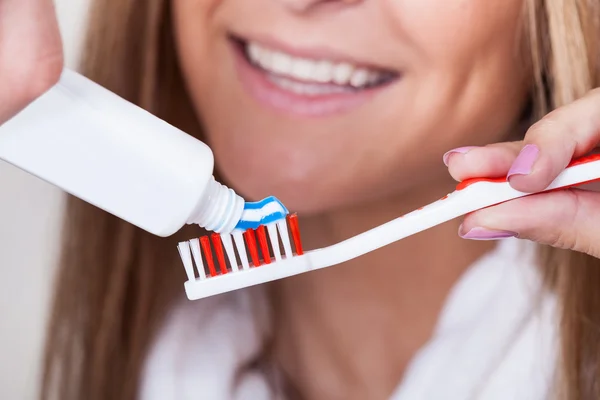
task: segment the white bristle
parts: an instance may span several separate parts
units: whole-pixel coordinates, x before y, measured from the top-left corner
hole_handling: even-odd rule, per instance
[[[293,254],[292,251],[290,239],[286,221],[287,220],[283,219],[279,221],[278,220],[277,225],[282,241],[286,258],[291,258]]]
[[[272,223],[267,225],[268,234],[276,261],[281,261],[282,257],[281,256],[281,252],[279,244],[279,239],[277,233],[277,226],[274,224],[276,223]]]
[[[249,269],[249,263],[244,241],[243,236],[243,232],[237,230],[232,233],[234,240],[240,259],[243,269],[245,270]]]
[[[192,260],[189,242],[180,242],[178,245],[178,250],[181,258],[189,281],[194,281],[195,277]]]
[[[239,270],[233,246],[232,239],[230,234],[221,234],[221,239],[227,255],[232,271],[233,272],[237,272]]]
[[[198,237],[189,241],[193,257],[201,280],[206,279],[206,275],[203,263],[201,252],[200,243]]]

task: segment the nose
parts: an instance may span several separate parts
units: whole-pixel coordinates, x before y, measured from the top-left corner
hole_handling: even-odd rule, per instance
[[[356,3],[358,3],[363,0],[277,0],[285,6],[290,9],[297,12],[303,12],[313,8],[321,4],[330,3],[338,3],[350,5]]]

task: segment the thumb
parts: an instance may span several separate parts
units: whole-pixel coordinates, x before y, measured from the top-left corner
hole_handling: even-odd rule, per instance
[[[61,40],[52,0],[0,0],[0,88],[0,124],[9,118],[52,86],[59,78],[63,65],[63,56]]]
[[[465,219],[459,230],[459,235],[465,239],[480,240],[490,240],[504,238],[513,236],[560,248],[578,251],[600,258],[600,193],[581,189],[571,189],[539,194],[517,199],[469,214]]]

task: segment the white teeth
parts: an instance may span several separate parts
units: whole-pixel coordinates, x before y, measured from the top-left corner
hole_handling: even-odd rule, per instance
[[[314,63],[310,61],[302,59],[295,59],[292,63],[292,68],[289,72],[291,76],[302,80],[311,80],[313,73],[313,69]]]
[[[331,84],[309,83],[296,81],[291,79],[275,75],[269,75],[267,78],[274,84],[284,89],[297,94],[311,96],[315,96],[331,94],[346,93],[353,91],[350,87]]]
[[[375,73],[373,72],[369,72],[368,82],[369,84],[373,84],[377,83],[380,79],[380,74]]]
[[[369,75],[369,71],[368,71],[364,69],[359,69],[355,71],[354,71],[350,79],[350,84],[355,87],[361,87],[368,83]]]
[[[355,88],[359,88],[378,83],[383,77],[383,73],[375,70],[356,67],[346,62],[336,63],[326,60],[316,60],[294,57],[290,55],[268,49],[250,41],[246,47],[247,56],[256,65],[283,78],[287,77],[309,83],[313,82],[319,84],[333,84],[346,87],[350,85]],[[296,82],[289,80],[279,80],[273,79],[274,83],[296,92],[302,91],[306,94],[332,93],[332,85],[328,85],[325,89],[305,84],[292,86]]]
[[[344,85],[348,84],[354,70],[354,68],[352,65],[345,63],[341,63],[335,67],[334,72],[333,79],[335,83],[340,85]]]
[[[333,63],[326,61],[322,61],[317,64],[314,73],[314,78],[319,82],[326,83],[332,81],[333,72],[334,68]]]
[[[256,61],[260,60],[261,56],[261,49],[260,47],[253,44],[249,44],[246,49],[248,55],[251,60]]]
[[[285,73],[291,69],[292,63],[292,59],[288,55],[280,53],[275,53],[271,59],[272,63],[271,68],[275,73],[279,73],[281,74]]]

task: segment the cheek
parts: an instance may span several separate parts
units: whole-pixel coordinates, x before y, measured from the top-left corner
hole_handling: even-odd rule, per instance
[[[476,51],[510,40],[520,23],[524,0],[460,0],[456,1],[436,0],[385,0],[385,14],[390,20],[390,25],[395,25],[400,33],[419,50],[422,56],[435,58],[446,57],[453,59],[466,55],[472,55]]]
[[[390,0],[385,2],[388,21],[397,27],[397,33],[415,49],[408,71],[413,75],[416,95],[413,99],[417,119],[425,121],[429,118],[427,113],[433,110],[439,113],[437,117],[444,120],[449,141],[467,144],[476,140],[479,144],[501,139],[511,122],[518,117],[526,98],[526,71],[522,57],[521,36],[523,0],[464,0],[460,1],[432,0]]]
[[[209,62],[214,58],[215,46],[219,43],[217,39],[221,34],[222,30],[218,18],[218,9],[223,0],[172,0],[172,22],[174,37],[181,69],[187,85],[202,90],[208,90],[211,86],[207,86],[217,69],[214,62]]]

